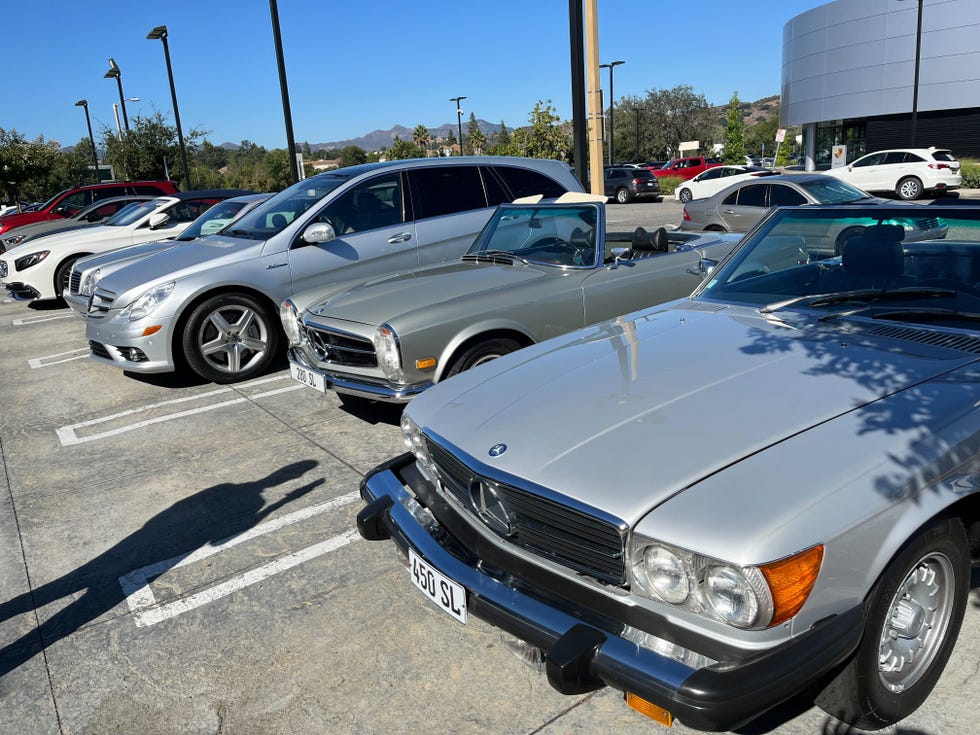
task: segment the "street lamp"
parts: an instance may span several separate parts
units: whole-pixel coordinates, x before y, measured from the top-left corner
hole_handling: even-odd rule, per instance
[[[145,37],[149,40],[158,39],[162,41],[165,57],[174,113],[181,159],[184,171],[184,178],[185,190],[191,190],[188,164],[186,154],[186,149],[181,127],[176,94],[169,51],[167,25],[162,25],[153,28]]]
[[[122,142],[122,132],[120,124],[119,113],[119,103],[115,102],[112,105],[114,112],[114,117],[117,130],[117,138]],[[131,98],[126,98],[126,101],[140,101],[140,98],[136,97]]]
[[[608,153],[608,164],[612,166],[613,160],[613,155],[614,145],[613,141],[614,135],[614,104],[613,81],[613,71],[614,67],[625,63],[625,61],[620,60],[605,64],[600,64],[599,68],[609,68],[610,83],[609,87],[610,95],[610,113],[609,130]]]
[[[911,121],[911,128],[910,147],[915,147],[916,143],[917,113],[919,85],[921,42],[923,0],[917,0],[916,44],[915,48],[914,67],[913,95]]]
[[[129,129],[128,120],[121,81],[121,71],[118,65],[113,58],[109,58],[109,70],[104,74],[104,78],[115,78],[117,82],[120,104],[123,115],[124,127],[128,135]]]
[[[283,51],[278,11],[277,0],[270,0],[270,11],[280,85],[289,160],[292,183],[297,183],[300,179],[300,174],[298,168],[297,153],[294,138]]]
[[[451,102],[456,102],[459,139],[460,153],[461,157],[463,154],[463,140],[461,118],[463,112],[460,108],[460,100],[467,99],[466,95],[453,98],[449,98]]]
[[[76,102],[75,106],[84,107],[85,114],[92,152],[94,167],[94,173],[97,184],[99,181],[99,171],[97,154],[94,141],[88,108],[88,103],[86,99],[83,99]]]

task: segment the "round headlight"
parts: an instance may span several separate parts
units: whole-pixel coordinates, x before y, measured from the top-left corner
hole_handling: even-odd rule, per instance
[[[280,317],[283,325],[284,331],[291,345],[298,345],[301,341],[300,325],[298,315],[298,311],[295,305],[290,299],[285,299],[280,306]]]
[[[760,599],[755,585],[747,576],[744,570],[730,566],[714,566],[707,571],[704,582],[705,597],[712,610],[726,623],[739,628],[750,628],[758,622],[760,611]]]
[[[100,269],[96,269],[95,271],[91,271],[85,275],[79,288],[79,294],[82,295],[89,296],[93,294],[95,286],[100,277]]]
[[[682,560],[670,550],[661,545],[649,546],[644,550],[642,560],[642,574],[648,587],[666,602],[673,604],[681,604],[688,599],[691,589],[691,582]]]
[[[436,476],[436,471],[428,452],[424,437],[420,427],[408,416],[407,412],[403,412],[400,422],[404,442],[408,448],[415,456],[423,475],[432,482]]]
[[[387,324],[383,324],[376,330],[374,341],[378,363],[388,378],[393,381],[401,383],[404,379],[404,374],[402,369],[398,339],[393,329]]]

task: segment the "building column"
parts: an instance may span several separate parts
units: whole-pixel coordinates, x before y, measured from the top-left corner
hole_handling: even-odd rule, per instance
[[[817,127],[817,123],[808,123],[803,126],[804,144],[805,170],[809,172],[816,170],[815,160],[816,154],[816,147]]]

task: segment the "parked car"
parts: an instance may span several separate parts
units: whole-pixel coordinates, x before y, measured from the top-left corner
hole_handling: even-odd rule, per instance
[[[175,238],[153,241],[125,247],[105,253],[83,257],[75,262],[70,272],[68,286],[62,293],[63,299],[76,314],[83,318],[87,316],[90,300],[100,279],[121,268],[159,252],[218,232],[271,196],[271,194],[248,194],[227,199],[211,206]]]
[[[27,211],[0,216],[0,237],[15,228],[36,222],[63,218],[73,215],[96,200],[128,195],[149,195],[154,196],[177,193],[178,187],[174,181],[124,181],[122,182],[109,182],[75,187],[61,191],[42,204]]]
[[[15,231],[0,237],[0,253],[18,245],[46,234],[71,230],[99,223],[130,204],[148,201],[156,197],[149,195],[127,195],[98,200],[80,210],[76,214],[60,219],[47,220],[17,227]]]
[[[950,150],[932,147],[927,149],[900,149],[879,151],[862,156],[846,166],[828,169],[825,173],[838,178],[866,191],[897,195],[902,200],[915,200],[927,193],[939,195],[960,188],[962,181],[959,163]]]
[[[625,204],[638,199],[652,199],[656,201],[660,201],[660,187],[658,179],[650,171],[638,168],[622,166],[604,168],[604,192],[607,197],[621,204]]]
[[[153,199],[131,209],[122,210],[101,224],[83,230],[49,234],[13,248],[0,257],[0,282],[12,297],[19,300],[42,300],[59,298],[67,286],[71,269],[75,261],[87,255],[106,252],[137,243],[176,237],[195,219],[210,206],[229,197],[250,193],[243,190],[213,189],[178,193]]]
[[[705,198],[738,181],[756,177],[769,175],[773,173],[765,168],[754,166],[731,165],[720,165],[708,169],[679,186],[675,190],[675,199],[685,203],[697,198]]]
[[[457,375],[420,395],[403,412],[401,423],[409,453],[379,466],[362,480],[358,529],[365,539],[393,541],[408,558],[408,576],[426,599],[459,622],[478,617],[514,636],[513,646],[541,664],[555,689],[575,695],[607,685],[625,691],[627,704],[667,725],[675,718],[695,729],[735,731],[779,703],[806,691],[829,714],[861,729],[878,729],[901,720],[928,698],[954,647],[970,591],[970,567],[980,563],[980,383],[977,376],[980,261],[980,208],[936,207],[952,239],[905,243],[901,226],[875,223],[836,257],[811,260],[808,233],[857,227],[870,217],[884,221],[907,216],[901,205],[784,207],[773,211],[690,296],[554,338]]]
[[[341,284],[294,295],[282,303],[281,316],[289,342],[292,377],[319,391],[334,390],[344,396],[403,403],[435,383],[507,353],[591,323],[690,293],[703,277],[698,268],[700,258],[720,258],[731,250],[739,236],[715,234],[700,236],[657,229],[653,234],[638,226],[633,232],[606,233],[603,198],[573,193],[554,202],[501,205],[478,238],[458,262],[422,272],[409,272],[353,284]]]
[[[680,230],[709,230],[746,232],[773,206],[797,206],[807,204],[833,204],[846,203],[877,204],[886,201],[870,197],[867,193],[839,180],[820,174],[790,174],[769,176],[762,179],[750,178],[738,182],[706,198],[689,201],[685,205]]]
[[[651,171],[655,176],[660,177],[666,176],[677,177],[686,180],[690,179],[701,173],[711,167],[720,165],[720,159],[706,159],[703,157],[687,157],[670,160],[662,168]]]
[[[551,197],[583,188],[568,165],[557,161],[503,157],[457,157],[390,161],[343,168],[312,176],[276,194],[221,232],[151,256],[101,278],[91,299],[86,329],[95,361],[134,372],[168,372],[185,363],[205,379],[225,383],[248,379],[265,371],[280,350],[282,325],[277,317],[279,305],[288,295],[337,280],[364,279],[386,273],[428,268],[459,257],[486,223],[498,203],[533,194]]]

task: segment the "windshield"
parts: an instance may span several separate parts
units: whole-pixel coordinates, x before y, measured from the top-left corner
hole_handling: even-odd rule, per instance
[[[205,235],[214,234],[223,228],[235,218],[242,209],[246,206],[247,202],[226,200],[215,204],[196,219],[185,229],[177,239],[183,241],[189,241]]]
[[[280,232],[329,193],[350,179],[353,174],[342,170],[317,175],[294,184],[275,195],[245,215],[224,233],[231,236],[257,240],[265,240]]]
[[[597,204],[570,206],[531,206],[505,205],[500,207],[481,234],[462,258],[466,260],[490,259],[496,261],[502,256],[512,255],[518,260],[550,265],[592,267],[596,261],[596,228],[598,220]]]
[[[860,313],[887,301],[887,318],[901,318],[903,308],[908,315],[936,309],[980,314],[980,207],[916,205],[805,207],[774,210],[695,293],[695,297],[760,307],[765,314],[795,307],[833,312]]]
[[[144,217],[152,213],[163,205],[167,200],[155,199],[146,202],[130,205],[122,209],[101,223],[108,226],[127,226],[135,223]]]
[[[823,176],[817,179],[804,182],[799,185],[805,189],[821,204],[839,204],[869,199],[869,194],[841,180],[828,176]]]

